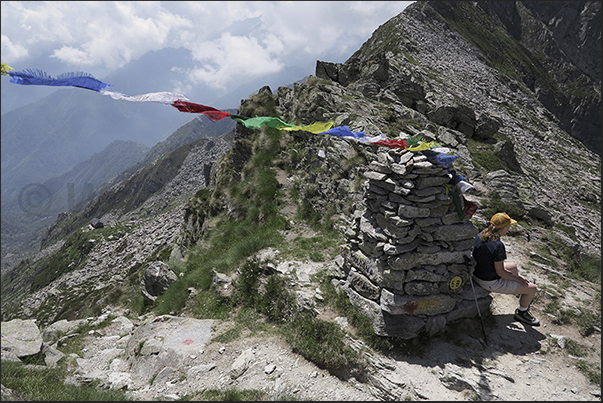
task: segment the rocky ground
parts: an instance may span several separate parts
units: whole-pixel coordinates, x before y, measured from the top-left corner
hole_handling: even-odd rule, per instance
[[[338,323],[349,335],[349,343],[364,350],[372,368],[364,382],[354,379],[341,380],[295,353],[284,339],[273,334],[244,334],[230,342],[220,342],[218,337],[232,327],[232,321],[197,319],[185,313],[177,317],[148,315],[137,317],[114,307],[103,314],[117,317],[109,326],[85,335],[82,350],[69,358],[71,370],[66,382],[77,383],[99,380],[102,387],[121,389],[131,399],[144,401],[189,399],[204,400],[197,392],[210,389],[262,390],[272,400],[353,401],[398,400],[471,400],[600,401],[600,386],[591,382],[578,367],[581,360],[596,365],[600,374],[601,334],[598,328],[584,337],[575,322],[562,324],[554,317],[544,312],[546,304],[557,298],[567,310],[585,306],[600,298],[600,285],[554,276],[555,271],[531,259],[535,240],[528,242],[520,232],[504,238],[509,259],[516,261],[525,276],[534,280],[542,288],[532,307],[533,314],[541,320],[541,326],[532,328],[513,320],[513,314],[518,303],[516,296],[495,294],[490,312],[482,312],[482,317],[466,320],[442,335],[423,340],[412,354],[392,354],[373,351],[356,338],[354,330],[347,321],[315,300],[319,318]],[[333,262],[284,261],[277,265],[277,271],[297,274],[299,290],[312,298],[317,287],[310,276]],[[309,228],[295,222],[286,238],[314,235]],[[571,340],[579,345],[584,355],[576,356],[570,348]],[[293,220],[294,205],[282,209]],[[283,184],[287,178],[278,177]],[[263,251],[269,255],[275,251]]]
[[[373,351],[368,354],[373,370],[364,384],[355,379],[341,380],[295,353],[283,338],[272,335],[244,335],[234,341],[223,343],[211,341],[231,327],[233,322],[214,320],[203,346],[193,355],[172,365],[181,373],[197,367],[202,374],[187,372],[187,380],[174,376],[156,377],[153,383],[127,392],[135,400],[175,400],[189,394],[196,401],[195,392],[204,389],[259,389],[275,400],[352,401],[387,400],[526,400],[545,401],[600,400],[600,386],[593,383],[576,366],[582,360],[598,365],[600,374],[601,340],[600,328],[587,336],[582,336],[576,323],[559,324],[555,317],[544,312],[547,303],[556,297],[569,309],[584,305],[600,297],[600,285],[567,279],[559,286],[559,276],[551,277],[554,272],[546,266],[535,263],[531,256],[535,240],[528,242],[520,230],[504,238],[509,260],[515,260],[525,276],[534,280],[542,288],[531,310],[541,321],[541,326],[532,328],[515,321],[512,316],[519,302],[514,295],[495,294],[490,312],[482,312],[482,318],[465,321],[454,330],[425,341],[422,350],[412,355],[385,354]],[[277,269],[282,272],[296,272],[299,289],[312,296],[318,285],[312,282],[311,275],[331,262],[290,262],[280,262]],[[316,303],[319,318],[336,322],[349,332],[351,344],[367,348],[361,341],[354,338],[354,330],[326,306]],[[293,225],[287,237],[315,235],[310,229],[293,220],[294,206],[285,205],[281,213],[288,215]],[[578,343],[587,354],[580,357],[570,354],[568,339]],[[96,355],[98,339],[90,337],[86,355],[91,357]],[[286,188],[288,184],[285,175],[278,175],[279,182]],[[134,322],[135,327],[150,320],[146,317]],[[269,257],[273,251],[264,251]],[[178,331],[173,327],[171,335]]]
[[[141,317],[131,320],[131,326],[123,326],[128,320],[115,321],[111,326],[87,336],[85,346],[70,379],[74,382],[99,378],[106,387],[125,389],[129,397],[138,400],[178,400],[188,395],[193,400],[204,400],[195,393],[205,389],[259,389],[275,400],[352,401],[390,400],[532,400],[545,401],[600,400],[600,386],[590,382],[577,366],[580,359],[600,365],[601,338],[600,328],[584,338],[574,324],[557,324],[554,317],[542,312],[549,296],[542,290],[531,311],[541,320],[541,326],[532,328],[513,320],[513,313],[517,305],[516,296],[495,294],[490,312],[482,312],[482,317],[467,321],[454,331],[426,340],[417,354],[405,355],[385,354],[373,351],[368,354],[373,370],[365,383],[355,379],[341,380],[295,353],[283,338],[270,334],[243,335],[231,342],[223,343],[214,340],[232,326],[232,321],[200,320],[183,317]],[[507,241],[509,259],[513,258],[525,268],[525,273],[545,289],[550,282],[547,270],[528,263],[527,242],[511,237]],[[566,283],[564,301],[568,307],[597,297],[600,286],[572,280]],[[143,328],[148,326],[147,335],[164,338],[162,350],[149,353],[146,361],[139,359],[136,370],[126,364],[132,356],[132,348],[141,345]],[[344,319],[317,304],[320,317],[340,324],[349,333],[352,345],[363,346],[362,341],[354,340],[353,331]],[[305,264],[298,274],[303,283],[313,271],[319,270],[325,263]],[[582,345],[587,356],[573,356],[568,350],[569,339]],[[304,287],[309,289],[317,286],[307,281]],[[113,316],[124,312],[114,311]],[[157,371],[167,366],[169,370]]]
[[[86,335],[84,345],[77,357],[72,355],[71,373],[67,382],[80,383],[98,379],[103,387],[122,389],[133,400],[177,400],[187,396],[193,400],[204,400],[196,392],[208,389],[259,389],[275,400],[352,401],[390,400],[475,400],[600,401],[600,386],[591,382],[577,366],[582,360],[597,365],[600,373],[601,336],[599,328],[587,336],[582,336],[576,323],[559,324],[555,317],[544,312],[547,303],[557,297],[568,310],[600,298],[600,285],[567,279],[559,285],[559,278],[550,277],[551,269],[534,263],[530,258],[532,244],[520,236],[506,236],[508,258],[517,261],[523,273],[537,282],[541,289],[531,311],[541,320],[541,326],[532,328],[513,320],[513,314],[518,302],[515,296],[494,294],[490,312],[482,312],[482,318],[469,319],[445,334],[424,341],[414,354],[391,354],[372,351],[366,354],[373,366],[364,383],[355,379],[341,380],[295,353],[283,338],[270,334],[243,334],[231,342],[215,341],[234,324],[230,321],[195,319],[184,314],[178,317],[136,317],[117,308],[104,314],[118,317],[109,326]],[[279,271],[295,270],[301,290],[310,295],[317,287],[310,276],[331,262],[290,262],[278,264]],[[334,321],[347,331],[351,345],[368,348],[354,337],[354,329],[327,307],[317,303],[316,308],[321,319]],[[576,357],[570,347],[570,340],[580,345],[585,355]],[[312,235],[307,229],[295,225],[292,230]],[[163,340],[158,345],[142,343],[146,339]],[[141,356],[142,344],[147,352]]]

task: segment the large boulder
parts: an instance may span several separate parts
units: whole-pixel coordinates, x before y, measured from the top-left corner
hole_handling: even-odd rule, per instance
[[[86,324],[89,321],[86,319],[79,319],[71,321],[65,320],[67,319],[63,319],[53,323],[44,329],[42,333],[42,338],[44,342],[48,344],[52,344],[57,341],[60,337],[64,336],[74,331],[79,327]]]
[[[43,343],[42,337],[39,329],[34,320],[28,320],[14,319],[7,322],[2,322],[1,327],[1,340],[2,352],[8,352],[13,354],[20,358],[37,355],[41,352]]]
[[[161,261],[155,261],[146,270],[141,281],[141,292],[146,302],[153,302],[161,295],[176,281],[178,277],[170,268],[167,264]]]
[[[142,385],[149,384],[163,369],[168,367],[174,369],[181,375],[194,366],[199,365],[195,357],[203,353],[205,346],[212,337],[212,328],[214,323],[213,319],[200,319],[180,317],[169,315],[161,315],[145,322],[136,328],[128,340],[125,350],[125,360],[131,370],[131,376],[135,383]],[[161,377],[172,378],[174,370],[167,373],[163,373]]]

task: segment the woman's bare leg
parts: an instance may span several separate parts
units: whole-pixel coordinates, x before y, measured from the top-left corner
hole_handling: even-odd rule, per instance
[[[519,301],[519,305],[523,308],[528,308],[532,301],[535,296],[537,290],[537,286],[530,281],[526,286],[522,285],[518,285],[515,291],[516,294],[520,294]],[[513,262],[504,261],[504,267],[512,273],[519,276],[517,265]]]

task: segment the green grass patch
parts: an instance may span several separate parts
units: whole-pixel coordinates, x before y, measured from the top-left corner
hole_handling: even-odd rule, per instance
[[[243,222],[229,222],[220,227],[220,233],[214,235],[210,241],[210,246],[206,248],[197,248],[192,251],[187,263],[184,276],[179,278],[157,301],[153,309],[159,314],[171,312],[179,312],[185,304],[188,298],[188,288],[192,287],[196,289],[207,290],[211,287],[211,269],[227,274],[233,272],[236,267],[248,257],[263,249],[279,243],[281,237],[276,228],[281,228],[280,223],[275,226],[250,226]]]
[[[317,262],[326,261],[335,257],[339,251],[339,247],[345,240],[343,235],[333,229],[319,232],[316,235],[308,237],[298,236],[282,248],[280,256],[284,259],[296,259],[301,260],[306,259]]]
[[[167,290],[154,308],[160,313],[179,312],[186,303],[188,296],[187,289],[191,287],[202,290],[209,290],[212,281],[211,270],[230,274],[248,258],[262,249],[280,244],[283,238],[278,231],[288,228],[288,223],[278,212],[278,184],[273,170],[267,166],[254,172],[249,172],[249,176],[243,184],[233,184],[229,190],[239,206],[238,210],[245,213],[243,219],[238,220],[225,216],[220,217],[213,230],[208,232],[199,243],[190,249],[186,264],[182,271],[184,275]],[[198,196],[204,200],[210,197],[209,192],[201,192]],[[208,216],[207,212],[194,211],[205,220]]]
[[[190,297],[188,304],[196,318],[215,319],[220,319],[222,320],[230,318],[232,307],[231,299],[221,294],[212,288],[207,290],[198,292],[196,295]]]
[[[298,401],[303,400],[289,394],[280,394],[277,396],[272,396],[268,393],[254,389],[243,389],[230,388],[222,390],[212,389],[208,389],[185,396],[181,400],[188,401],[192,400],[199,401],[270,401],[276,400],[281,401]]]
[[[98,382],[94,382],[80,386],[70,385],[65,385],[66,369],[60,366],[53,368],[36,369],[22,365],[24,364],[8,361],[2,361],[1,368],[2,385],[8,388],[16,391],[31,401],[130,401],[123,391],[116,391],[98,388]]]
[[[580,357],[584,357],[588,355],[587,349],[582,345],[574,340],[570,339],[567,339],[566,342],[565,347],[568,353],[569,354],[573,356]]]
[[[598,284],[601,284],[601,260],[600,255],[585,253],[575,249],[574,245],[569,245],[558,235],[549,229],[542,238],[543,243],[536,248],[541,255],[551,260],[547,263],[556,268],[559,266],[551,256],[556,255],[560,261],[564,263],[564,268],[568,277],[580,280],[584,280]]]
[[[267,317],[269,322],[280,322],[285,323],[291,321],[295,316],[297,312],[297,304],[295,295],[289,292],[289,285],[287,280],[283,277],[279,275],[270,275],[264,285],[264,292],[261,299],[258,302],[256,309]]]
[[[584,361],[586,360],[578,360],[576,363],[576,367],[586,376],[591,383],[601,386],[601,368],[600,364]]]
[[[361,355],[348,345],[345,334],[338,325],[315,318],[310,311],[298,309],[295,294],[290,289],[288,279],[278,274],[266,274],[256,261],[248,261],[240,270],[235,282],[232,297],[234,308],[239,310],[235,318],[235,326],[212,340],[218,342],[227,342],[250,333],[271,332],[284,336],[295,352],[337,376],[345,378],[352,372],[361,372],[365,364]]]
[[[233,299],[235,304],[244,308],[252,308],[257,312],[263,314],[269,322],[276,323],[286,323],[293,320],[297,311],[297,306],[295,295],[289,291],[289,285],[287,279],[277,274],[272,274],[267,276],[263,275],[261,266],[255,261],[248,261],[240,270],[239,274],[234,284]]]
[[[581,253],[577,255],[570,255],[572,264],[568,271],[568,276],[589,281],[597,284],[601,284],[601,260],[600,255],[588,254]]]
[[[579,308],[580,312],[576,319],[576,322],[579,328],[579,331],[582,336],[588,336],[601,327],[601,310],[599,305],[598,311],[588,310],[583,308]],[[600,296],[599,298],[599,303],[600,305]]]
[[[364,371],[365,364],[360,353],[352,349],[345,341],[345,333],[337,324],[314,318],[310,312],[304,312],[295,319],[285,330],[285,336],[294,351],[300,354],[310,361],[314,362],[318,367],[326,369],[331,373],[345,380],[352,373]]]
[[[580,334],[585,337],[593,333],[597,328],[600,329],[601,325],[600,291],[597,299],[595,297],[590,307],[578,307],[577,310],[563,308],[559,300],[555,299],[548,303],[544,307],[544,312],[555,316],[554,320],[557,324],[564,325],[574,324],[578,326]]]
[[[33,278],[30,288],[31,293],[37,291],[43,288],[66,273],[77,270],[86,262],[87,256],[94,247],[98,239],[98,233],[91,231],[86,232],[76,231],[67,237],[64,243],[58,251],[47,257],[38,261],[36,270],[37,274]]]
[[[495,144],[483,143],[469,138],[467,142],[467,147],[472,157],[473,163],[479,166],[484,172],[491,172],[501,170],[509,171],[509,169],[503,161],[494,152]]]
[[[278,327],[275,328],[265,320],[267,319],[253,307],[249,308],[242,307],[236,308],[232,309],[234,313],[232,319],[233,326],[222,334],[218,335],[212,339],[212,342],[228,343],[239,338],[249,335],[254,335],[262,333],[278,333],[279,331]]]
[[[544,307],[544,312],[555,316],[554,322],[560,325],[566,325],[572,323],[577,316],[576,312],[570,309],[565,309],[561,307],[561,303],[557,298],[548,303]]]

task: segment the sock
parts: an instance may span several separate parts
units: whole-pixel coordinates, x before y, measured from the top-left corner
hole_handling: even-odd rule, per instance
[[[519,305],[518,310],[524,312],[522,311],[527,311],[528,309],[528,307],[524,308],[520,306]]]

